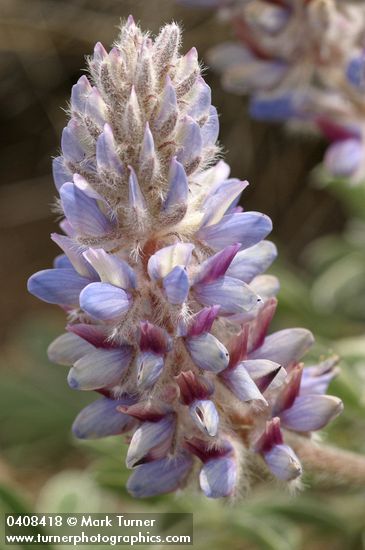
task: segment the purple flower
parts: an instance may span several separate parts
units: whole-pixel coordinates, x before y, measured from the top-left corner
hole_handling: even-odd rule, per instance
[[[34,274],[28,284],[30,292],[44,301],[60,305],[68,314],[67,331],[49,346],[49,359],[70,367],[68,381],[72,390],[95,391],[103,396],[81,411],[73,425],[74,434],[81,438],[94,438],[131,432],[126,464],[133,472],[126,487],[135,497],[146,497],[175,490],[187,484],[197,458],[202,462],[198,479],[203,493],[212,498],[232,496],[238,492],[243,446],[253,459],[263,456],[270,470],[280,478],[293,479],[285,472],[294,452],[278,437],[269,443],[258,445],[265,422],[278,417],[287,429],[308,431],[322,426],[340,411],[339,400],[322,395],[333,374],[331,366],[313,366],[299,379],[298,363],[314,339],[305,329],[286,330],[266,336],[275,309],[278,284],[274,277],[261,275],[276,257],[276,247],[265,239],[272,227],[269,217],[256,212],[242,212],[237,203],[247,183],[229,177],[229,167],[217,158],[218,121],[208,86],[202,78],[195,48],[183,56],[179,54],[180,30],[175,24],[165,26],[155,40],[143,33],[130,17],[121,29],[118,43],[109,53],[98,43],[89,64],[91,79],[83,75],[72,89],[70,120],[62,135],[62,155],[54,160],[54,177],[65,217],[61,225],[64,234],[51,236],[64,253],[56,259],[54,268]],[[236,419],[248,421],[244,442]]]
[[[325,2],[318,0],[289,0],[283,1],[257,0],[178,0],[187,6],[211,8],[219,11],[222,20],[229,22],[238,40],[217,45],[208,52],[208,59],[212,67],[222,75],[222,83],[225,89],[236,94],[250,96],[250,114],[253,118],[269,121],[294,121],[298,125],[318,130],[333,143],[325,156],[324,167],[330,176],[348,179],[355,183],[365,179],[364,91],[365,87],[365,60],[364,49],[365,13],[363,4],[353,1],[329,0]]]

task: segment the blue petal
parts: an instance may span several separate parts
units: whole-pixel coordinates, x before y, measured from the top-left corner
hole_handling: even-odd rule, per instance
[[[164,364],[164,360],[162,356],[148,351],[139,354],[136,359],[137,375],[137,384],[138,388],[144,390],[154,385],[157,380],[161,374],[163,369]]]
[[[54,258],[53,265],[54,268],[67,269],[75,270],[73,265],[65,254],[60,254]]]
[[[183,164],[187,169],[192,165],[200,158],[202,146],[202,138],[199,124],[190,117],[186,115],[181,123],[178,134],[178,142],[181,146],[176,159]]]
[[[250,247],[256,244],[266,237],[272,231],[272,222],[266,215],[255,212],[245,212],[225,215],[219,223],[198,229],[197,237],[202,240],[215,249],[220,249],[240,241],[242,249]]]
[[[258,97],[251,99],[249,111],[251,117],[259,120],[276,121],[281,121],[296,117],[300,114],[298,107],[301,103],[298,98],[295,99],[294,95],[287,94],[282,96],[274,97]]]
[[[49,303],[61,305],[78,305],[80,292],[90,283],[90,279],[82,277],[73,269],[59,269],[57,268],[44,270],[32,275],[28,281],[28,291],[39,299]]]
[[[223,370],[228,366],[229,360],[229,353],[223,344],[214,336],[210,333],[207,332],[195,337],[186,338],[185,343],[195,365],[200,368],[217,373]]]
[[[70,238],[66,236],[52,233],[51,238],[65,253],[70,261],[72,267],[82,276],[93,279],[98,279],[96,272],[84,258],[82,254],[88,247],[78,245]]]
[[[214,193],[210,193],[205,200],[202,207],[205,212],[201,227],[206,227],[220,222],[223,216],[227,211],[239,198],[242,192],[247,186],[249,182],[231,178],[222,182],[214,189]]]
[[[214,106],[210,107],[209,115],[208,119],[202,127],[201,130],[202,144],[204,148],[207,147],[213,146],[216,142],[218,138],[219,134],[219,120],[217,110]]]
[[[364,145],[360,139],[352,138],[354,139],[347,139],[333,143],[327,150],[325,155],[324,162],[326,168],[331,174],[337,177],[348,177],[354,174],[361,165],[365,156],[365,152]]]
[[[106,282],[118,287],[125,289],[134,288],[136,287],[136,277],[132,268],[123,260],[114,254],[108,253],[103,249],[93,249],[89,248],[83,255],[86,259],[89,265],[93,266],[93,267],[99,275],[102,282]]]
[[[123,347],[111,350],[99,349],[95,350],[80,358],[70,370],[68,377],[68,382],[71,388],[82,390],[94,390],[115,385],[120,382],[123,372],[128,368],[131,358],[131,350],[130,346],[123,346]]]
[[[189,106],[187,111],[187,115],[199,122],[199,120],[208,115],[211,105],[211,90],[210,88],[201,76],[196,79],[196,80],[193,88],[189,96]]]
[[[61,145],[62,151],[64,156],[67,161],[77,163],[82,161],[85,156],[85,152],[82,146],[78,137],[78,133],[80,132],[80,128],[79,123],[77,123],[75,119],[71,119],[68,124],[63,130],[61,140]]]
[[[302,472],[301,464],[294,452],[288,445],[282,444],[274,445],[271,450],[268,451],[263,454],[264,459],[271,472],[279,479],[285,481],[290,481],[300,476]]]
[[[80,439],[92,439],[121,434],[130,430],[135,423],[135,420],[129,416],[118,411],[116,407],[130,405],[132,402],[131,398],[122,398],[114,400],[107,398],[102,398],[93,402],[82,410],[76,418],[73,424],[72,429],[75,436]]]
[[[292,407],[281,413],[280,416],[283,426],[289,429],[302,432],[306,432],[318,430],[324,427],[333,419],[342,412],[343,408],[342,401],[336,397],[325,395],[304,395],[296,398]]]
[[[142,213],[146,210],[146,202],[138,182],[138,180],[134,170],[130,165],[129,168],[130,172],[129,181],[129,206],[137,212]]]
[[[218,431],[219,423],[219,416],[216,408],[212,400],[203,400],[201,399],[193,401],[189,407],[189,411],[192,418],[197,427],[204,433],[212,437],[216,436]]]
[[[143,422],[133,435],[128,450],[126,460],[126,466],[131,469],[135,466],[153,450],[155,450],[155,456],[159,451],[163,454],[158,458],[161,458],[166,455],[171,442],[171,440],[175,427],[175,422],[172,416],[168,415],[157,422]]]
[[[61,201],[63,209],[68,220],[76,231],[81,234],[93,236],[99,236],[109,232],[112,227],[110,222],[100,210],[96,200],[89,197],[74,184],[68,182],[63,185],[60,191]]]
[[[186,209],[188,197],[188,190],[189,192],[187,177],[184,168],[181,163],[178,163],[175,156],[171,161],[168,180],[169,189],[165,200],[162,206],[162,212],[167,213],[173,213],[175,209],[182,207]]]
[[[151,256],[148,262],[148,274],[152,280],[157,280],[164,277],[170,273],[175,266],[187,266],[190,261],[193,248],[194,250],[194,245],[187,243],[176,243],[176,244],[165,247],[161,249]]]
[[[175,89],[174,85],[172,84],[169,76],[167,76],[165,86],[163,90],[160,104],[153,125],[156,132],[159,132],[166,136],[173,130],[177,119],[178,110]]]
[[[76,84],[72,86],[71,97],[71,105],[72,111],[80,114],[84,114],[86,102],[88,95],[92,92],[92,87],[89,81],[85,75],[84,75],[79,78]]]
[[[47,352],[50,361],[67,366],[71,366],[79,359],[85,355],[95,350],[94,346],[82,338],[72,333],[66,333],[55,339],[49,346]]]
[[[249,357],[251,359],[268,359],[279,364],[285,368],[288,366],[298,362],[298,361],[314,343],[314,339],[312,333],[306,329],[296,328],[291,329],[285,329],[274,333],[266,337],[263,345],[251,353]]]
[[[271,264],[275,259],[277,255],[277,250],[275,245],[268,241],[263,241],[245,250],[240,251],[234,258],[227,271],[227,275],[248,283],[249,283],[258,275],[266,271]]]
[[[130,307],[130,301],[126,292],[119,288],[107,283],[90,283],[83,291],[80,296],[80,304],[81,308],[93,317],[100,320],[112,320],[117,318],[124,314]]]
[[[350,83],[361,91],[364,91],[365,87],[365,58],[363,54],[350,60],[347,67],[346,72],[346,77]]]
[[[102,129],[106,121],[107,109],[106,105],[97,87],[93,87],[91,93],[88,95],[86,103],[85,112],[86,116],[97,126]]]
[[[236,397],[243,402],[257,400],[267,403],[262,394],[242,363],[239,363],[235,368],[225,371],[222,375],[225,383]]]
[[[62,156],[60,156],[53,159],[52,164],[52,169],[54,182],[58,192],[64,183],[72,181],[72,173],[66,168],[64,164],[64,160]]]
[[[124,173],[124,168],[116,149],[116,146],[112,130],[108,124],[105,124],[103,132],[100,135],[97,140],[96,147],[96,154],[97,166],[99,171],[106,170],[104,171],[112,172],[120,176]]]
[[[184,453],[174,457],[169,457],[165,458],[138,466],[130,477],[127,484],[127,488],[130,494],[137,498],[142,498],[149,497],[174,491],[182,485],[186,478],[192,467],[192,459],[190,455]]]
[[[224,276],[212,282],[194,285],[193,289],[197,301],[206,306],[220,305],[220,313],[229,314],[242,313],[251,310],[261,299],[243,282],[227,276]]]
[[[200,486],[205,495],[210,498],[218,498],[230,496],[234,492],[238,478],[238,470],[236,460],[232,457],[221,457],[208,460],[204,465],[199,476]]]
[[[163,278],[163,286],[168,300],[171,304],[178,305],[183,303],[186,299],[188,295],[189,291],[189,281],[187,273],[185,268],[181,266],[176,266],[167,276]]]

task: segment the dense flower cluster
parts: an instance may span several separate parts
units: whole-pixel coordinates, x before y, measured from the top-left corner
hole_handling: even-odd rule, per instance
[[[365,179],[365,103],[364,99],[365,81],[365,6],[360,2],[337,0],[182,0],[191,5],[219,8],[222,16],[229,20],[239,41],[221,44],[211,50],[209,57],[210,64],[223,74],[223,86],[231,92],[251,95],[250,112],[252,117],[271,121],[280,120],[296,121],[318,130],[333,143],[325,156],[325,166],[332,175],[351,179],[354,183]]]
[[[290,481],[301,475],[301,464],[285,440],[285,429],[306,434],[320,428],[341,411],[341,400],[323,394],[336,372],[334,360],[304,369],[300,359],[314,341],[310,332],[303,329],[284,330],[266,335],[275,310],[278,284],[274,277],[262,274],[277,256],[275,246],[264,239],[271,230],[271,220],[261,213],[244,211],[237,203],[247,182],[229,177],[229,167],[221,160],[217,162],[218,117],[211,103],[211,91],[202,78],[195,48],[182,57],[179,53],[180,31],[175,23],[165,26],[155,40],[140,30],[131,17],[121,28],[120,38],[109,53],[99,42],[89,62],[90,79],[83,75],[72,89],[69,121],[62,134],[62,154],[54,160],[54,177],[64,218],[60,225],[64,234],[51,235],[64,253],[56,258],[54,268],[38,272],[29,279],[29,291],[46,302],[60,305],[68,315],[67,332],[50,344],[49,357],[55,362],[71,367],[67,378],[71,389],[96,391],[102,396],[79,413],[72,428],[78,438],[95,438],[130,432],[126,465],[133,470],[127,489],[138,498],[176,490],[192,478],[198,467],[200,488],[209,497],[223,497],[237,493],[242,475],[247,477],[246,457],[263,462],[278,479]]]

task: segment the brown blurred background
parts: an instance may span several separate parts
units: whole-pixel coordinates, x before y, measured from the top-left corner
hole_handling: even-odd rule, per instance
[[[54,193],[51,172],[51,157],[57,154],[61,131],[66,122],[65,108],[73,85],[85,68],[84,56],[91,53],[95,42],[99,39],[107,48],[117,36],[119,21],[131,12],[144,28],[156,32],[163,23],[173,20],[180,22],[185,30],[183,47],[185,51],[195,44],[203,61],[208,48],[221,41],[230,38],[230,29],[218,23],[209,11],[188,9],[178,5],[172,0],[63,0],[0,0],[1,93],[0,214],[2,259],[0,269],[2,325],[1,336],[4,340],[12,329],[16,320],[34,310],[43,311],[48,308],[26,293],[26,278],[35,271],[49,266],[57,250],[49,238],[49,233],[57,228],[51,209]],[[309,173],[322,157],[324,145],[318,137],[289,134],[279,127],[250,121],[247,116],[245,99],[222,92],[218,77],[207,69],[206,77],[213,90],[213,100],[221,115],[221,140],[234,175],[249,180],[251,184],[244,197],[244,208],[262,211],[270,215],[274,223],[274,239],[281,244],[281,251],[298,263],[302,247],[316,236],[343,227],[343,217],[340,206],[327,194],[308,185]]]

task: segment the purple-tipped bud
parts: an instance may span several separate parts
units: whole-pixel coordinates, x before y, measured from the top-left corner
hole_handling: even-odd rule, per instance
[[[213,282],[223,276],[226,272],[235,256],[240,248],[240,242],[227,247],[220,252],[211,257],[202,264],[198,274],[194,282],[195,284],[200,283],[200,284]]]
[[[280,479],[286,481],[290,481],[301,475],[302,471],[301,465],[293,450],[288,446],[284,444],[283,438],[280,427],[280,422],[279,418],[273,418],[271,421],[267,422],[265,431],[255,446],[256,452],[260,453],[264,459],[268,467],[273,474]]]
[[[189,405],[198,400],[205,400],[214,393],[214,386],[212,382],[203,376],[197,375],[192,371],[191,370],[182,372],[175,378],[180,390],[180,401],[185,405]]]
[[[170,340],[168,335],[166,331],[152,324],[147,321],[140,322],[140,341],[139,345],[142,352],[151,352],[158,355],[165,355],[169,351],[170,347]]]

